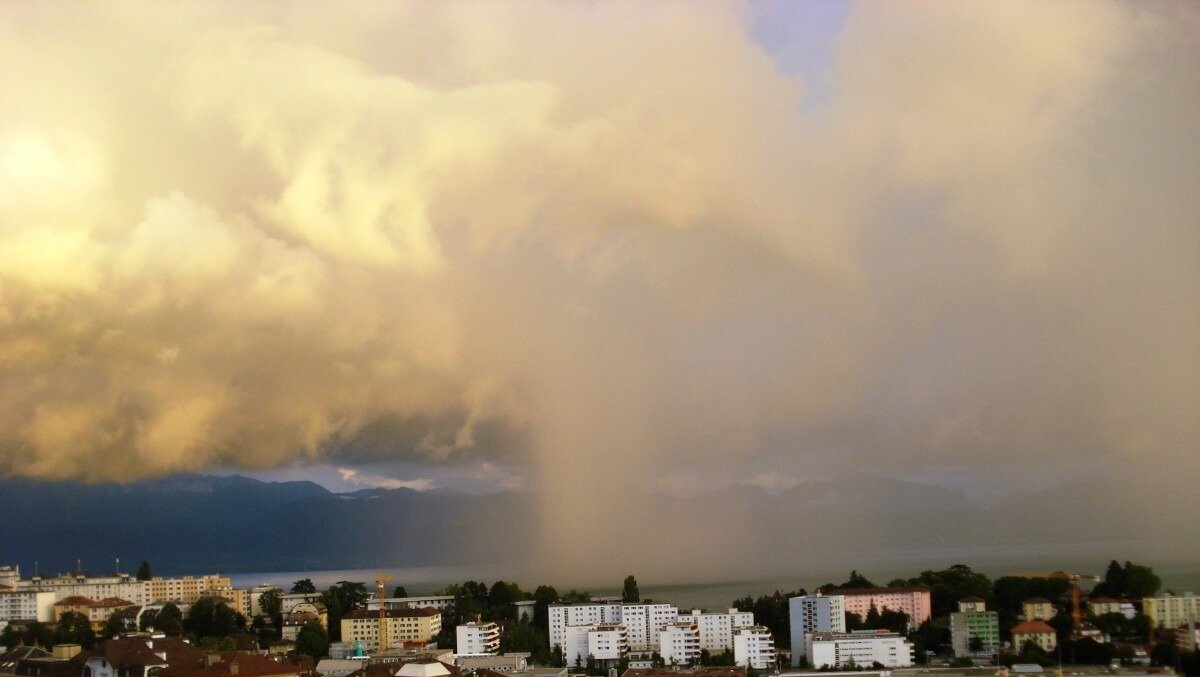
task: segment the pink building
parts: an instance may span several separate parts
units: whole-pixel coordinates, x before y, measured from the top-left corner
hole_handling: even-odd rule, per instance
[[[910,627],[915,628],[931,617],[931,601],[929,588],[920,587],[882,587],[866,589],[845,589],[830,592],[844,596],[844,613],[853,613],[865,618],[873,604],[880,613],[885,609],[904,612],[909,618]]]

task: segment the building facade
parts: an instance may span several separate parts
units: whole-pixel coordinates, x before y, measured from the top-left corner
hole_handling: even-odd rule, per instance
[[[690,617],[685,616],[661,630],[659,634],[659,653],[666,666],[681,666],[694,665],[700,660],[701,644],[699,628]]]
[[[864,589],[840,589],[837,594],[844,597],[844,613],[853,613],[864,619],[873,605],[880,613],[885,609],[902,612],[908,616],[910,630],[931,619],[931,598],[929,589],[918,586],[909,587],[887,587]]]
[[[950,614],[950,626],[953,650],[956,657],[976,657],[991,656],[998,653],[1000,645],[1000,634],[998,612],[979,610],[977,611],[962,611]]]
[[[1200,597],[1190,593],[1182,596],[1168,595],[1151,598],[1143,598],[1142,603],[1142,612],[1148,616],[1154,628],[1175,629],[1179,628],[1190,622],[1200,623]]]
[[[678,616],[680,620],[687,620],[695,624],[699,631],[701,648],[715,654],[733,650],[734,633],[739,628],[750,626],[754,624],[754,618],[752,612],[744,612],[732,607],[726,613],[707,613],[696,610],[692,610],[690,614]]]
[[[622,623],[600,623],[602,624],[566,626],[562,647],[565,661],[568,666],[587,666],[589,661],[598,662],[603,665],[616,663],[629,651],[627,630]]]
[[[773,636],[765,626],[758,625],[742,626],[734,632],[733,643],[733,652],[736,665],[748,667],[758,670],[765,670],[775,666],[777,656]]]
[[[383,639],[386,646],[380,647],[380,616],[379,611],[360,609],[353,610],[344,615],[341,621],[342,642],[355,642],[360,641],[366,650],[376,652],[407,642],[427,642],[435,638],[441,630],[441,613],[432,607],[423,609],[390,609],[385,611]]]
[[[1057,634],[1053,627],[1043,621],[1023,621],[1012,628],[1013,647],[1016,652],[1021,652],[1026,643],[1030,641],[1047,653],[1053,652],[1057,647]]]
[[[635,650],[652,650],[657,648],[660,631],[678,618],[678,608],[666,603],[645,603],[623,604],[618,599],[576,603],[553,604],[548,607],[549,643],[552,648],[556,646],[566,647],[567,628],[619,623],[625,626],[627,634],[626,641],[629,648]]]
[[[806,655],[807,647],[805,640],[807,635],[818,632],[831,633],[845,633],[845,622],[844,599],[841,595],[825,595],[817,594],[789,598],[789,613],[792,654],[792,666],[799,666],[801,658]]]
[[[877,663],[887,668],[909,667],[913,665],[913,646],[897,633],[885,631],[866,630],[849,633],[834,633],[818,632],[807,635],[805,639],[806,655],[815,668],[843,668],[848,666],[871,667]]]
[[[494,655],[499,652],[500,638],[499,626],[491,621],[486,623],[472,622],[456,626],[456,654],[464,656],[473,655]]]
[[[36,621],[46,623],[55,621],[54,606],[57,597],[53,591],[46,591],[19,589],[6,585],[0,585],[0,621],[11,622],[21,622]]]
[[[1027,621],[1044,621],[1053,618],[1056,614],[1056,610],[1051,601],[1043,598],[1031,598],[1025,600],[1022,604],[1022,620]]]

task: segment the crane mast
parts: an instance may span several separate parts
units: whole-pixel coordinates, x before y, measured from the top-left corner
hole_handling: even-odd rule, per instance
[[[378,628],[379,647],[378,651],[382,653],[388,647],[387,638],[389,636],[386,631],[387,619],[387,614],[384,601],[386,596],[385,591],[385,584],[393,578],[381,571],[376,580],[376,597],[379,605]]]

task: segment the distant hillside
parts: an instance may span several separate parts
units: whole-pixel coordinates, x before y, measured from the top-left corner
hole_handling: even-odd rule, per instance
[[[498,565],[523,577],[546,574],[575,580],[629,570],[664,580],[733,577],[743,580],[793,571],[951,564],[958,561],[1026,570],[1036,561],[1097,566],[1111,559],[1177,558],[1191,562],[1199,535],[1195,495],[1159,493],[1174,509],[1164,510],[1155,493],[1120,481],[1081,481],[1054,489],[1022,492],[1000,499],[974,500],[954,490],[860,474],[807,483],[774,496],[752,485],[685,497],[645,496],[637,503],[580,496],[596,515],[595,524],[561,524],[553,514],[540,515],[537,494],[516,491],[482,496],[379,488],[338,495],[310,482],[269,483],[237,476],[181,475],[125,485],[64,483],[0,478],[0,562],[30,566],[36,559],[43,574],[71,570],[78,557],[92,573],[110,570],[115,556],[131,571],[143,557],[150,560],[156,573],[247,572],[394,567]],[[573,560],[555,563],[546,554],[564,552],[545,525],[579,530],[591,544]]]

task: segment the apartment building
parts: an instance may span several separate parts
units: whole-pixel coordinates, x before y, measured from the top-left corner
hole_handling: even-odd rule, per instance
[[[461,656],[476,655],[494,655],[498,653],[500,644],[500,633],[499,626],[494,622],[472,622],[456,626],[456,654]]]
[[[365,609],[355,609],[344,615],[341,621],[342,642],[361,642],[368,651],[379,651],[409,641],[426,642],[436,637],[441,629],[441,613],[432,607],[424,609],[389,609],[384,611],[384,639],[386,646],[380,648],[380,619],[379,612]]]
[[[582,627],[603,624],[621,623],[622,617],[621,602],[589,602],[552,604],[548,608],[548,624],[549,644],[551,648],[558,646],[566,648],[567,627]]]
[[[736,665],[748,667],[758,670],[765,670],[775,666],[777,655],[773,636],[765,626],[757,625],[741,626],[735,630],[733,638],[733,654]]]
[[[589,659],[605,664],[614,663],[620,660],[629,650],[627,627],[620,623],[602,623],[600,624],[567,626],[563,636],[563,643],[559,645],[563,648],[564,658],[568,666],[586,666]]]
[[[977,598],[968,598],[959,601],[959,611],[950,615],[950,626],[953,650],[956,657],[983,656],[995,655],[1000,649],[1000,636],[998,614],[993,611],[987,611],[984,600]]]
[[[52,591],[18,589],[6,584],[0,584],[0,621],[7,622],[19,622],[36,620],[44,623],[56,620],[54,613],[54,603],[57,595]]]
[[[1021,652],[1026,643],[1031,641],[1047,653],[1053,652],[1057,647],[1057,634],[1053,627],[1043,621],[1037,620],[1033,621],[1025,621],[1017,624],[1011,629],[1014,651]]]
[[[674,666],[693,665],[699,661],[701,650],[701,644],[699,628],[691,616],[684,616],[659,631],[659,654],[667,666]]]
[[[819,594],[793,597],[789,601],[789,612],[792,653],[792,666],[798,666],[807,649],[806,636],[812,633],[845,633],[845,622],[844,599],[841,595],[823,595]]]
[[[853,613],[864,619],[872,607],[881,612],[885,609],[902,612],[908,616],[910,629],[918,626],[931,618],[931,598],[929,589],[921,586],[910,586],[906,587],[884,587],[864,589],[839,589],[837,594],[844,597],[844,613]]]
[[[625,625],[628,632],[628,642],[631,650],[642,650],[653,649],[658,645],[660,632],[679,617],[678,608],[668,603],[632,603],[628,604],[618,604],[618,621]]]
[[[735,608],[731,608],[726,612],[702,612],[698,610],[692,610],[690,614],[678,616],[680,620],[687,620],[695,624],[699,631],[701,648],[715,654],[733,650],[734,633],[739,628],[754,625],[753,613],[740,611]]]
[[[835,633],[819,632],[808,634],[805,639],[805,652],[813,666],[818,669],[827,668],[842,668],[850,665],[868,667],[878,663],[887,668],[909,667],[913,665],[913,646],[897,633],[885,631],[866,630],[849,633]]]
[[[1142,612],[1149,618],[1155,629],[1177,629],[1191,622],[1200,623],[1200,597],[1190,593],[1181,596],[1169,595],[1142,599]]]
[[[1022,604],[1022,620],[1027,621],[1044,621],[1053,618],[1056,614],[1056,610],[1051,601],[1043,598],[1034,597],[1024,600]]]
[[[385,609],[409,609],[434,608],[443,613],[453,607],[455,597],[447,595],[428,595],[426,596],[412,596],[400,598],[383,598],[382,603]],[[367,609],[379,610],[381,600],[373,598],[367,602]]]

